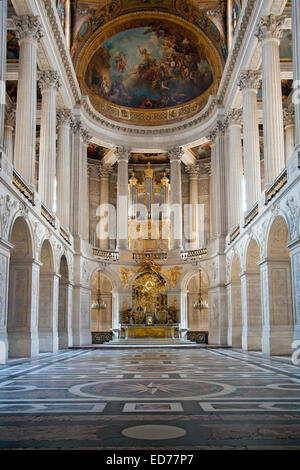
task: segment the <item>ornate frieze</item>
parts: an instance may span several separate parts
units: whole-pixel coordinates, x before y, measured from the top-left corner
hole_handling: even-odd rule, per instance
[[[253,90],[257,91],[259,87],[260,83],[260,74],[258,71],[252,70],[245,70],[240,73],[238,84],[238,85],[241,91],[246,90]]]
[[[24,16],[16,17],[18,16],[13,17],[13,23],[15,27],[16,31],[15,32],[16,36],[19,40],[28,39],[39,42],[44,35],[43,29],[39,19],[37,16],[33,16],[23,15]]]
[[[282,16],[277,17],[273,14],[261,17],[256,29],[255,35],[261,43],[263,40],[275,38],[276,39],[280,39],[282,32],[282,27],[285,21],[286,17],[282,15]]]
[[[47,70],[48,71],[43,71],[39,73],[39,82],[38,80],[39,87],[42,93],[45,91],[49,90],[54,89],[58,90],[59,87],[61,87],[61,82],[59,74],[57,71]]]

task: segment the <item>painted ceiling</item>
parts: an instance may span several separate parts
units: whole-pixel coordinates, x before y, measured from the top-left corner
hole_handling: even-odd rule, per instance
[[[182,0],[114,0],[110,2],[77,0],[73,6],[73,25],[71,55],[83,94],[87,94],[92,104],[99,112],[116,121],[142,125],[162,125],[183,120],[198,113],[207,103],[209,96],[216,93],[227,55],[224,24],[221,20],[224,16],[224,2],[217,1],[193,2]]]

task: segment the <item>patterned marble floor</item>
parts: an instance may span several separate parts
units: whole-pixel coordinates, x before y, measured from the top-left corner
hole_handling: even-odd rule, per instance
[[[239,350],[218,349],[194,350],[139,349],[135,350],[87,350],[63,351],[55,355],[46,355],[32,361],[14,361],[6,366],[0,366],[0,449],[180,449],[300,449],[300,367],[293,365],[289,358],[267,358],[258,353],[246,353]]]

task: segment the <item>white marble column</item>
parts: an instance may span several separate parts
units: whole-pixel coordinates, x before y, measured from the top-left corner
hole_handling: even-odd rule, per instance
[[[41,121],[39,159],[39,193],[42,201],[50,211],[54,211],[55,193],[56,159],[56,101],[57,91],[61,84],[58,73],[55,71],[44,71],[39,74],[39,85],[42,95]]]
[[[296,92],[295,109],[295,139],[296,149],[300,151],[300,45],[300,7],[299,0],[292,0],[292,23],[293,45],[293,60],[294,82],[294,91]]]
[[[7,1],[5,0],[0,2],[0,149],[2,149],[4,145],[4,126],[5,114],[6,92],[6,68],[7,46]]]
[[[279,49],[281,32],[281,28],[284,22],[285,17],[276,17],[272,15],[261,17],[257,28],[256,35],[262,44],[262,70],[263,92],[263,114],[264,136],[264,152],[265,174],[265,185],[267,186],[271,184],[285,167],[284,146],[283,113],[280,68],[280,58]]]
[[[181,160],[183,153],[182,149],[179,146],[178,148],[169,149],[170,169],[170,193],[171,235],[171,249],[176,250],[182,250],[182,194],[181,171]]]
[[[72,292],[73,288],[70,282],[59,281],[59,293],[58,316],[58,349],[66,349],[73,345],[72,324]]]
[[[71,170],[71,204],[70,211],[71,209],[70,220],[71,230],[74,237],[80,238],[82,234],[81,231],[82,227],[81,218],[83,208],[82,193],[82,137],[81,132],[82,126],[80,120],[76,118],[72,122],[73,143],[72,147]]]
[[[243,215],[242,200],[243,163],[242,146],[241,133],[242,111],[241,109],[231,109],[227,114],[228,127],[229,133],[229,150],[228,154],[229,174],[229,180],[227,183],[229,186],[229,201],[228,199],[229,208],[228,215],[229,213],[228,228],[231,230],[240,224]]]
[[[89,241],[89,201],[88,178],[88,173],[87,154],[88,144],[92,137],[84,127],[81,132],[82,136],[82,196],[82,209],[83,211],[81,215],[82,226],[81,231],[82,236],[84,240]]]
[[[43,35],[38,17],[24,16],[14,18],[14,22],[16,29],[16,34],[19,40],[20,50],[19,69],[18,92],[16,118],[15,155],[14,161],[15,167],[28,184],[34,187],[35,177],[36,139],[36,118],[37,96],[37,49],[38,43]]]
[[[241,73],[239,80],[239,86],[242,92],[243,98],[243,137],[244,159],[244,169],[246,193],[246,207],[247,211],[251,210],[254,205],[258,202],[261,192],[260,150],[259,135],[258,117],[257,96],[257,92],[259,84],[259,72],[252,70],[246,70]]]
[[[8,346],[7,323],[7,311],[8,307],[9,285],[9,275],[10,255],[10,251],[14,246],[6,242],[1,237],[0,244],[0,270],[1,274],[0,293],[0,364],[6,364],[8,357]]]
[[[128,250],[128,161],[130,153],[129,149],[121,147],[117,147],[115,151],[118,163],[118,169],[117,192],[117,250]]]
[[[107,206],[109,203],[109,177],[111,170],[112,169],[108,166],[101,164],[99,168],[100,184],[100,206]],[[103,249],[108,249],[109,247],[109,237],[105,238],[101,236],[103,234],[100,234],[99,246]],[[107,227],[107,231],[109,234],[109,222],[108,220]],[[100,218],[99,222],[101,223],[101,218],[105,218],[106,216],[104,215]],[[109,214],[106,215],[109,216]]]
[[[295,146],[295,121],[294,106],[287,108],[286,107],[283,111],[284,124],[285,136],[285,166],[293,154]]]
[[[56,176],[57,180],[57,202],[56,200],[57,207],[56,212],[62,226],[67,230],[69,230],[70,224],[70,176],[71,154],[71,138],[70,134],[71,118],[71,110],[59,110],[57,113],[57,134],[58,138],[57,143]]]
[[[189,215],[189,248],[193,250],[199,248],[199,233],[200,229],[199,224],[199,190],[198,186],[199,182],[199,168],[197,164],[192,165],[187,165],[186,170],[189,176],[189,202],[190,206]]]
[[[4,148],[7,159],[12,163],[13,163],[14,153],[14,137],[13,137],[15,122],[15,110],[12,106],[12,108],[7,109],[5,115],[4,136]]]
[[[224,122],[218,121],[216,126],[207,138],[211,141],[211,146],[212,150],[211,155],[211,191],[210,198],[212,223],[211,224],[211,238],[215,239],[221,236],[225,236],[227,232],[227,204],[226,197],[227,193],[226,188],[227,183],[226,180],[226,167],[225,148],[225,130],[226,128]]]

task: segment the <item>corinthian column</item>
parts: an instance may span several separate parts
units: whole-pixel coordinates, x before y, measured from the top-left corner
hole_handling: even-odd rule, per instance
[[[189,219],[189,243],[190,249],[199,249],[199,233],[200,229],[199,224],[199,197],[198,186],[199,168],[197,164],[193,165],[187,165],[186,170],[189,176],[189,202],[190,206]]]
[[[39,86],[41,90],[42,96],[41,123],[40,140],[39,165],[39,192],[43,203],[52,211],[54,210],[55,192],[56,158],[56,100],[57,90],[61,85],[58,73],[54,71],[44,71],[40,73],[39,82]]]
[[[128,249],[128,161],[130,153],[129,149],[122,147],[116,147],[115,154],[117,158],[118,166],[117,194],[117,250],[124,250]]]
[[[74,237],[78,238],[82,235],[81,230],[81,218],[83,206],[82,201],[82,139],[81,130],[82,128],[80,119],[74,119],[71,124],[72,126],[73,138],[71,166],[72,170],[71,177],[71,198],[72,202],[70,206],[71,213],[70,216],[70,220],[71,230]]]
[[[280,57],[279,50],[281,30],[285,17],[276,17],[272,15],[261,17],[257,28],[256,35],[262,44],[262,68],[263,90],[263,111],[265,168],[265,184],[269,186],[285,167],[284,148],[284,141],[283,118],[282,95],[280,71]]]
[[[35,167],[36,129],[37,73],[37,45],[43,35],[40,22],[37,17],[29,16],[22,16],[13,18],[16,29],[16,35],[19,40],[20,49],[19,68],[18,95],[17,103],[16,120],[15,153],[15,167],[17,170],[29,184],[34,185]]]
[[[257,98],[257,92],[259,84],[259,75],[258,71],[248,70],[240,73],[239,86],[242,92],[243,98],[243,136],[244,158],[244,170],[246,193],[246,208],[248,212],[258,200],[261,192],[260,150],[259,137]]]
[[[295,146],[295,120],[294,107],[288,107],[290,108],[285,108],[283,111],[284,124],[285,136],[285,163],[286,165],[288,161],[293,154]]]
[[[242,150],[241,131],[242,113],[242,109],[232,109],[227,114],[229,134],[229,153],[228,157],[229,163],[229,185],[230,189],[229,194],[229,222],[228,220],[229,229],[233,229],[240,223],[243,214],[242,201],[242,185],[243,173]]]
[[[6,66],[7,44],[7,1],[1,1],[0,4],[0,149],[4,143],[4,128],[5,110],[6,96],[5,98],[6,90]]]
[[[82,128],[81,132],[82,138],[82,212],[81,216],[82,226],[81,232],[83,238],[87,241],[89,241],[89,201],[88,178],[88,171],[87,156],[87,152],[88,144],[92,137],[86,129]]]
[[[4,136],[4,147],[6,155],[9,161],[13,163],[13,134],[15,122],[15,108],[11,107],[13,108],[8,109],[5,114]]]
[[[103,214],[100,219],[101,224],[101,218],[104,218],[105,216],[103,213],[103,208],[109,204],[109,176],[112,169],[108,166],[101,164],[99,168],[100,184],[100,205],[102,208],[101,214]],[[109,220],[107,226],[107,233],[100,233],[100,237],[99,244],[100,248],[105,249],[109,249],[109,237],[105,238],[103,236],[109,233]],[[109,212],[108,215],[109,217]]]
[[[70,226],[70,171],[71,161],[70,157],[71,149],[70,145],[71,139],[70,135],[71,115],[71,111],[67,110],[59,110],[57,113],[57,131],[58,135],[57,150],[57,164],[56,168],[57,184],[57,214],[60,221],[64,228],[68,230]]]
[[[170,187],[171,221],[171,248],[174,250],[182,250],[182,196],[181,173],[181,158],[183,154],[183,150],[180,147],[169,150],[170,168]]]
[[[300,5],[298,0],[292,0],[292,23],[293,45],[293,59],[294,81],[294,89],[298,98],[295,102],[295,137],[296,149],[299,150],[300,148],[300,46],[299,48],[300,40]]]

